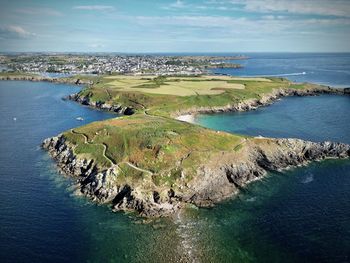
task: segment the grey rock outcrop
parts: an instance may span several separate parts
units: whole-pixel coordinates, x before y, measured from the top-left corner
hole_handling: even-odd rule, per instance
[[[268,171],[280,171],[288,168],[307,164],[311,161],[321,160],[327,158],[348,158],[350,154],[350,145],[330,142],[317,143],[295,139],[270,139],[266,138],[249,140],[244,148],[237,153],[233,152],[224,153],[204,163],[198,170],[193,180],[180,191],[176,192],[172,189],[168,189],[165,193],[160,193],[155,189],[145,189],[142,184],[138,185],[120,184],[118,180],[119,171],[117,165],[107,169],[99,169],[94,160],[82,159],[75,155],[73,148],[61,134],[60,136],[46,139],[42,145],[56,161],[60,170],[66,174],[77,178],[78,191],[95,202],[111,204],[114,210],[133,210],[144,216],[159,216],[170,215],[187,203],[192,203],[198,206],[210,206],[237,193],[246,185],[265,176]]]
[[[20,75],[16,76],[6,75],[8,76],[0,76],[0,80],[22,81],[26,81],[39,82],[44,81],[42,82],[62,83],[80,85],[92,85],[93,83],[92,81],[88,80],[82,80],[78,78],[55,78],[39,76],[35,76],[27,75],[29,76],[24,75]]]
[[[346,158],[350,157],[350,145],[341,143],[327,142],[318,143],[296,139],[262,139],[262,143],[254,144],[249,143],[248,147],[240,153],[240,158],[234,155],[221,156],[220,159],[210,161],[199,171],[198,180],[191,181],[191,195],[186,196],[184,199],[192,202],[198,205],[210,205],[220,201],[236,193],[247,184],[251,182],[259,179],[266,175],[268,171],[281,171],[290,168],[308,164],[311,161],[316,161],[328,158]]]
[[[90,96],[81,96],[78,94],[73,94],[68,96],[68,99],[71,100],[75,101],[83,105],[85,105],[100,110],[113,112],[119,114],[126,115],[130,115],[134,114],[134,110],[132,107],[126,106],[119,104],[111,104],[101,101],[91,101],[89,97]]]
[[[271,104],[277,100],[284,97],[295,96],[314,96],[327,94],[342,95],[348,95],[350,94],[349,90],[345,89],[327,87],[323,86],[315,86],[308,89],[287,89],[285,88],[275,89],[270,93],[268,93],[256,99],[248,99],[237,103],[229,104],[225,106],[203,107],[195,107],[188,109],[178,111],[173,113],[173,117],[177,117],[182,115],[195,114],[206,114],[224,112],[245,111],[254,110],[260,107],[267,106]]]

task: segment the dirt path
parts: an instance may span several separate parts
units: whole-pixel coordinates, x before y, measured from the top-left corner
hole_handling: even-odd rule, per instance
[[[73,129],[70,131],[74,134],[77,134],[83,136],[84,138],[84,142],[85,144],[89,144],[102,145],[103,149],[103,151],[102,153],[104,158],[108,160],[111,163],[112,167],[117,166],[119,165],[111,158],[106,155],[107,149],[108,151],[108,146],[104,143],[93,143],[88,141],[88,137],[86,134],[82,133],[79,133]],[[153,175],[153,172],[150,171],[145,169],[140,168],[129,162],[125,161],[118,164],[125,164],[138,171],[152,175]]]

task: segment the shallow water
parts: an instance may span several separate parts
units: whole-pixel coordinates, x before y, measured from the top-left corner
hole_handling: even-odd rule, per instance
[[[245,134],[253,136],[278,137],[300,138],[301,139],[315,141],[322,141],[326,140],[350,143],[350,96],[326,95],[328,96],[306,97],[288,97],[278,101],[269,106],[260,108],[254,111],[244,112],[220,113],[209,115],[198,115],[194,121],[203,126],[219,130],[235,133]]]

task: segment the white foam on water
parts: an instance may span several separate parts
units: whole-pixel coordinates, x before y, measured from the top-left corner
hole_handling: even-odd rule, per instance
[[[303,184],[307,184],[313,181],[314,181],[314,177],[313,174],[308,174],[302,181]]]

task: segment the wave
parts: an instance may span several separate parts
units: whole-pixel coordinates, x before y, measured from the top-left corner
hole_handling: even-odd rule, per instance
[[[304,75],[308,74],[304,71],[304,72],[288,73],[282,74],[266,75],[260,75],[263,76],[277,77],[288,76],[297,76]]]
[[[256,201],[256,197],[249,197],[251,198],[247,198],[246,201],[249,202],[255,202]]]
[[[309,73],[308,73],[304,71],[303,72],[289,73],[274,74],[270,74],[254,75],[243,75],[240,77],[275,77],[292,76],[297,76],[309,74]],[[310,72],[310,73],[314,73],[315,72]]]
[[[302,181],[303,184],[307,184],[313,181],[314,179],[314,178],[313,174],[308,174]]]

